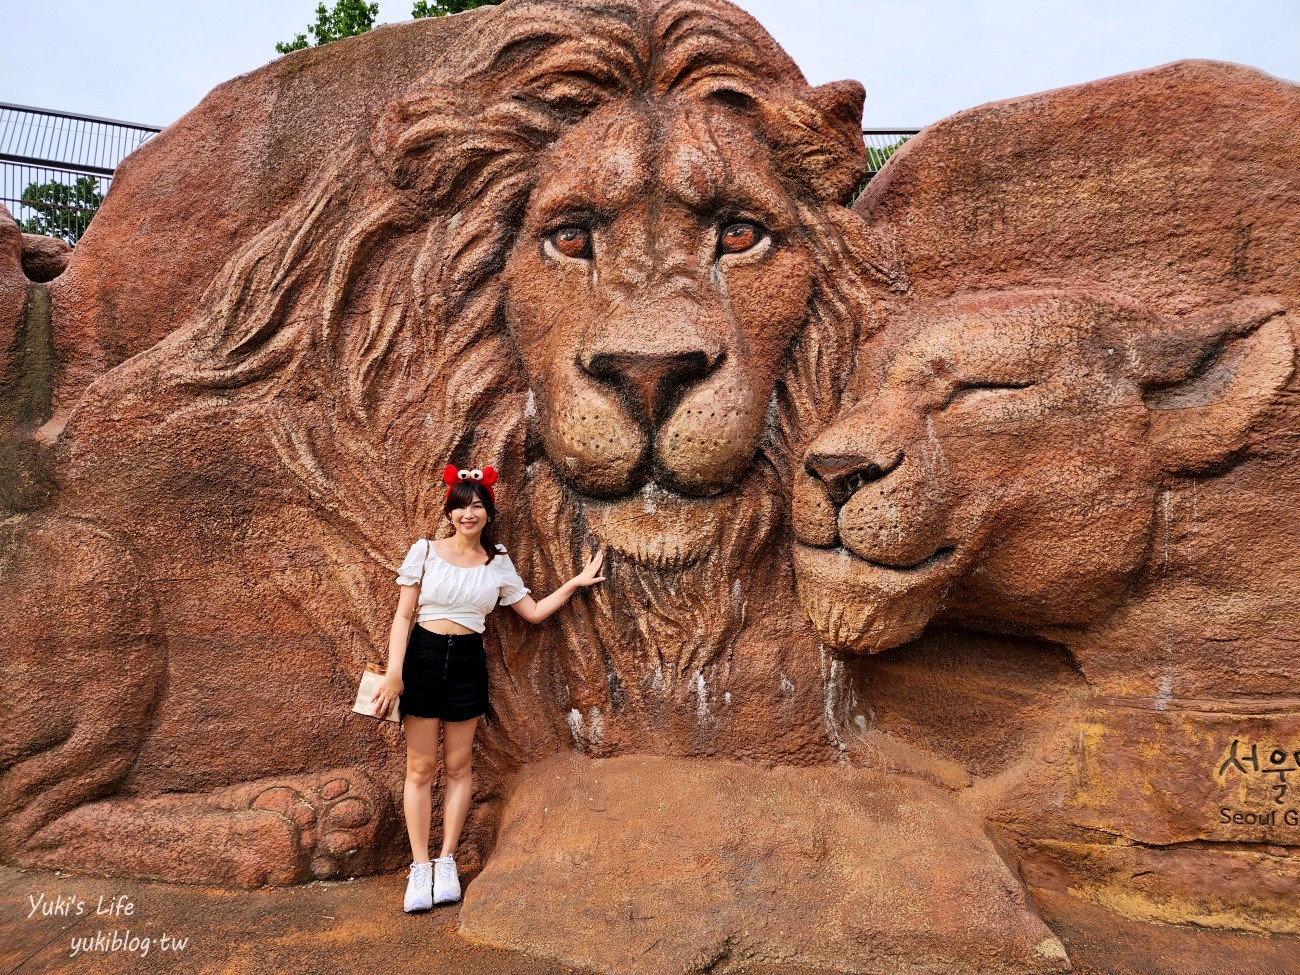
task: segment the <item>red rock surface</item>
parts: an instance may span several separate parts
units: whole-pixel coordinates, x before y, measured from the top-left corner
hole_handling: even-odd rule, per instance
[[[22,266],[29,279],[39,282],[48,282],[60,275],[67,268],[73,249],[67,242],[57,238],[37,234],[23,233]]]
[[[10,862],[228,886],[293,884],[403,865],[401,730],[348,712],[362,664],[381,656],[396,595],[392,572],[412,539],[437,533],[443,463],[495,463],[511,555],[539,595],[570,575],[584,545],[606,545],[609,579],[538,629],[495,615],[488,636],[494,723],[480,734],[461,868],[481,875],[463,920],[483,937],[616,970],[630,943],[658,951],[606,892],[562,885],[540,819],[556,800],[559,849],[600,861],[632,901],[664,876],[662,859],[626,857],[574,787],[595,755],[632,780],[610,791],[631,845],[684,843],[717,869],[683,875],[661,964],[704,965],[727,959],[960,972],[972,953],[1004,972],[1064,969],[1004,857],[1066,910],[1082,957],[1104,965],[1111,917],[1275,934],[1297,930],[1293,836],[1257,812],[1294,803],[1262,768],[1224,769],[1233,740],[1291,754],[1297,730],[1294,519],[1297,87],[1233,66],[1187,63],[969,111],[910,141],[848,212],[864,164],[856,83],[813,87],[751,18],[716,0],[510,0],[461,17],[401,25],[282,59],[224,86],[129,159],[67,270],[47,287],[26,280],[18,229],[0,214],[0,318],[7,453],[0,525],[0,677],[18,716],[0,732],[0,853]],[[958,425],[916,392],[961,354],[1051,371],[1056,393],[1028,412],[971,409]],[[769,891],[799,878],[785,835],[833,877],[792,904],[729,895],[749,877]],[[548,913],[517,911],[521,887],[553,884]],[[862,557],[916,573],[848,578]],[[914,814],[906,832],[881,795],[885,780]],[[1023,375],[972,377],[1029,400]],[[861,492],[896,468],[903,488],[874,500]],[[898,840],[919,855],[892,860],[874,843]],[[1265,957],[1224,933],[1215,950]],[[648,762],[664,809],[642,788]],[[842,924],[824,938],[820,903]]]
[[[500,840],[486,868],[467,890],[458,930],[472,941],[513,948],[620,975],[687,973],[740,969],[752,964],[793,964],[833,971],[909,973],[962,971],[976,957],[983,974],[1068,972],[1065,950],[1028,905],[1026,893],[984,834],[978,820],[965,815],[945,792],[906,776],[839,767],[762,769],[734,762],[633,756],[599,760],[564,755],[522,772],[502,816]]]
[[[474,10],[454,18],[431,18],[382,28],[320,48],[295,53],[220,85],[195,108],[121,162],[108,195],[79,245],[68,272],[51,290],[60,327],[57,346],[63,366],[59,374],[51,436],[57,433],[86,386],[97,376],[158,342],[200,310],[200,299],[226,262],[253,236],[275,222],[299,193],[360,133],[364,133],[396,92],[437,66],[454,59],[466,26],[483,14]]]

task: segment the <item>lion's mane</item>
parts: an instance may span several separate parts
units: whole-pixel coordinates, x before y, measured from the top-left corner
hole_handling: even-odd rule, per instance
[[[530,193],[536,157],[589,112],[620,99],[712,99],[750,118],[788,184],[816,266],[816,291],[774,398],[759,468],[770,484],[761,511],[746,512],[681,587],[686,599],[675,603],[653,571],[626,576],[622,592],[646,619],[614,638],[638,643],[665,620],[671,635],[695,628],[702,642],[690,665],[704,667],[724,656],[745,620],[744,600],[733,592],[736,567],[749,560],[768,561],[784,520],[790,470],[806,436],[831,418],[863,328],[873,324],[868,292],[890,278],[857,216],[844,209],[865,168],[859,121],[806,84],[793,62],[750,17],[719,0],[509,0],[470,24],[461,60],[420,81],[389,105],[368,139],[358,138],[304,190],[291,208],[244,246],[207,291],[200,320],[185,334],[167,380],[195,401],[254,403],[277,457],[330,521],[382,565],[392,568],[409,540],[438,523],[442,495],[438,472],[444,462],[496,462],[503,468],[508,496],[523,499],[527,386],[505,327],[501,275]],[[524,565],[573,556],[574,511],[556,511],[554,539],[512,534],[512,554]],[[575,646],[571,679],[601,685],[612,664],[610,648]],[[543,674],[517,674],[520,683],[546,679]],[[365,586],[343,580],[362,600]],[[657,668],[641,658],[639,673]]]

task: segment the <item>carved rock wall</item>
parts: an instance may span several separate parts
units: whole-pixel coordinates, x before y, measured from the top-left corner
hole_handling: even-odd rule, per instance
[[[494,9],[393,27],[281,60],[223,86],[126,162],[90,232],[49,287],[27,280],[18,228],[0,213],[0,401],[5,411],[0,607],[4,691],[19,709],[0,737],[0,854],[18,863],[247,886],[349,875],[403,864],[401,731],[347,712],[362,665],[381,656],[396,595],[392,572],[413,538],[438,532],[442,465],[496,463],[511,555],[539,595],[572,574],[583,546],[606,545],[610,579],[538,629],[497,613],[488,636],[494,722],[480,734],[461,868],[483,868],[461,916],[466,934],[616,971],[630,944],[701,969],[731,958],[877,970],[955,971],[965,953],[1007,972],[1067,971],[1061,947],[1034,915],[1022,881],[1146,920],[1274,933],[1297,932],[1293,823],[1297,719],[1295,347],[1300,96],[1296,87],[1236,66],[1186,63],[961,112],[914,138],[848,210],[863,171],[860,85],[811,86],[759,25],[722,0],[508,0]],[[634,903],[664,872],[608,843],[608,823],[635,823],[646,843],[683,846],[672,910],[641,918]],[[623,872],[612,890],[553,879],[560,861]],[[817,890],[788,911],[781,900],[804,866],[780,841],[804,842]],[[542,881],[556,884],[549,913],[521,903]],[[909,914],[900,929],[889,909],[896,890]]]
[[[539,594],[568,577],[588,539],[612,547],[610,583],[536,631],[497,615],[489,639],[494,723],[483,735],[464,864],[490,849],[496,807],[515,768],[558,750],[726,755],[764,762],[825,763],[837,753],[824,719],[825,662],[800,616],[782,543],[788,501],[781,480],[805,427],[833,408],[841,348],[866,295],[840,257],[874,246],[844,205],[861,178],[860,85],[811,86],[755,22],[726,3],[589,3],[512,2],[464,17],[402,26],[281,60],[224,86],[126,162],[67,272],[53,282],[54,397],[42,416],[43,504],[7,527],[23,586],[0,595],[14,620],[46,601],[77,621],[101,615],[103,649],[127,671],[141,706],[129,728],[96,745],[95,678],[57,692],[59,713],[83,710],[84,748],[60,751],[40,729],[16,727],[9,775],[25,781],[4,852],[30,863],[57,864],[73,852],[88,869],[223,883],[285,883],[402,863],[400,731],[347,712],[362,665],[381,656],[397,594],[392,572],[413,538],[438,532],[443,463],[497,463],[512,555]],[[559,218],[585,206],[614,223],[587,227],[608,266],[604,290],[586,287],[580,259],[546,256]],[[12,635],[15,686],[35,680],[43,659],[83,653],[72,626],[57,640],[21,629]],[[61,560],[80,547],[130,576],[129,585],[99,566],[95,586],[59,572]],[[267,816],[280,816],[274,837],[234,857],[235,839]],[[744,251],[720,257],[721,230],[745,216]],[[87,772],[108,749],[131,757],[95,778]],[[339,813],[321,778],[354,801]],[[644,311],[610,329],[616,309]],[[768,250],[782,273],[763,273]]]

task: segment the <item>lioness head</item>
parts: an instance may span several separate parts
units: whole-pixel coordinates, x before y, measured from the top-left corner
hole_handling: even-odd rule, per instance
[[[932,619],[1030,629],[1082,626],[1118,604],[1150,554],[1158,492],[1168,476],[1224,469],[1243,451],[1252,426],[1274,403],[1293,373],[1294,343],[1290,324],[1274,301],[1248,301],[1180,320],[1163,319],[1125,301],[1092,294],[1023,292],[971,296],[921,307],[888,327],[855,379],[856,401],[810,444],[795,490],[795,557],[802,601],[827,643],[869,653],[914,639]]]

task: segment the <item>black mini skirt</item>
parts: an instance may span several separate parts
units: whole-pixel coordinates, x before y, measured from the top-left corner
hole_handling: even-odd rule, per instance
[[[482,634],[436,634],[418,625],[413,626],[404,660],[402,677],[404,688],[400,701],[401,714],[452,721],[466,720],[482,715],[488,720],[488,674]]]

